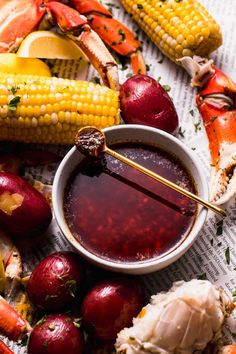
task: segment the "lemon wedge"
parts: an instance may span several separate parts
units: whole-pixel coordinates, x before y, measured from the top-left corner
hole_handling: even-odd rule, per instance
[[[20,57],[33,57],[37,58],[58,59],[80,59],[85,57],[82,52],[76,44],[71,40],[61,35],[48,31],[36,31],[29,34],[22,42],[16,54]]]
[[[0,53],[0,71],[5,73],[16,74],[27,74],[32,75],[47,76],[51,76],[51,73],[49,67],[42,61],[38,59],[34,58],[19,58],[16,54],[12,53]]]
[[[5,269],[3,261],[1,255],[0,256],[0,294],[4,292],[5,288],[6,281],[5,274]]]

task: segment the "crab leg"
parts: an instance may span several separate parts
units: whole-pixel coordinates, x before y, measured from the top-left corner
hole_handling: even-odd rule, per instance
[[[54,23],[58,25],[61,31],[68,37],[77,43],[82,50],[88,57],[95,68],[101,76],[105,85],[115,90],[119,90],[119,85],[117,64],[112,56],[103,43],[99,36],[92,30],[85,16],[81,16],[79,12],[57,1],[51,1],[44,4],[47,10],[49,17],[51,17]]]
[[[10,339],[16,341],[20,339],[24,334],[31,331],[31,327],[27,321],[22,318],[4,298],[0,296],[0,333],[6,336]]]
[[[3,341],[0,340],[0,354],[15,354],[9,349],[11,348],[9,348],[5,345]]]
[[[106,44],[119,54],[123,56],[130,56],[131,63],[134,73],[139,74],[146,74],[146,68],[143,57],[140,50],[141,45],[139,41],[135,38],[134,34],[125,26],[120,22],[113,18],[111,13],[101,4],[95,0],[70,0],[69,3],[83,15],[86,16],[92,29],[97,33]]]
[[[218,354],[236,354],[236,344],[231,344],[233,345],[228,345],[221,348],[217,353]]]
[[[196,86],[201,87],[196,97],[196,102],[203,119],[205,128],[208,136],[211,159],[211,164],[212,168],[210,185],[211,197],[211,201],[218,205],[226,203],[230,198],[234,196],[236,192],[236,101],[236,84],[221,71],[218,68],[214,67],[212,62],[198,57],[191,58],[186,56],[180,60],[182,64],[192,77],[192,86]]]
[[[13,51],[18,47],[21,41],[27,34],[36,29],[43,16],[45,11],[45,10],[39,6],[43,2],[40,0],[0,0],[0,53],[8,52]]]

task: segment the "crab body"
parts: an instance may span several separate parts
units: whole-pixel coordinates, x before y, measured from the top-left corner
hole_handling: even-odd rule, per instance
[[[133,327],[126,328],[119,333],[117,338],[116,345],[117,353],[128,354],[145,354],[149,353],[162,354],[184,354],[201,353],[206,347],[208,343],[216,341],[220,335],[222,326],[226,317],[231,313],[233,306],[227,295],[221,290],[212,285],[209,281],[198,280],[194,280],[187,282],[176,282],[168,292],[159,294],[152,297],[150,304],[143,308],[137,318],[133,319]]]

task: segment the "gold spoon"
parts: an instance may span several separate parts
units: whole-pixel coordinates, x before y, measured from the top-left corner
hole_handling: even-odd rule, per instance
[[[227,216],[226,212],[222,209],[211,203],[188,191],[174,183],[144,167],[129,159],[122,155],[107,147],[104,133],[99,129],[95,127],[91,127],[87,126],[89,127],[84,127],[79,130],[76,137],[75,144],[78,150],[83,154],[87,156],[93,156],[98,157],[101,152],[106,153],[136,169],[140,171],[148,176],[169,187],[193,200],[223,217]]]

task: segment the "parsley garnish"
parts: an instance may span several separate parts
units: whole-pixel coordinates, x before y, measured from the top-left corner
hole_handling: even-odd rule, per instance
[[[77,292],[77,284],[76,280],[69,280],[65,282],[65,287],[72,297],[75,297]]]
[[[11,111],[16,111],[17,107],[17,106],[19,103],[21,99],[21,96],[17,95],[19,96],[16,96],[12,99],[10,101],[8,105],[8,109]]]
[[[184,136],[185,130],[182,130],[182,127],[180,126],[178,131],[178,135],[183,138],[184,138]]]
[[[209,119],[212,121],[212,122],[218,118],[217,116],[214,116]]]
[[[73,323],[76,328],[80,328],[81,326],[81,318],[78,318],[74,320]]]
[[[162,85],[162,86],[166,92],[169,92],[171,89],[172,88],[168,85]]]
[[[197,278],[199,280],[206,280],[207,278],[207,277],[206,273],[204,273],[200,274]]]
[[[197,130],[201,130],[200,123],[199,121],[198,123],[196,123],[194,124],[195,132],[196,133],[199,131]]]
[[[143,9],[143,5],[141,4],[137,4],[137,8],[139,9]]]
[[[119,28],[118,33],[121,37],[121,41],[120,39],[119,43],[120,44],[126,39],[126,35],[124,31],[121,29],[120,30]]]
[[[223,231],[223,220],[219,220],[221,221],[218,221],[216,225],[217,227],[216,231],[216,235],[218,236],[222,235]]]
[[[230,259],[231,261],[230,256],[230,250],[228,246],[225,251],[225,256],[227,265],[231,264],[230,263]]]
[[[193,116],[194,116],[194,110],[192,109],[188,112]]]

